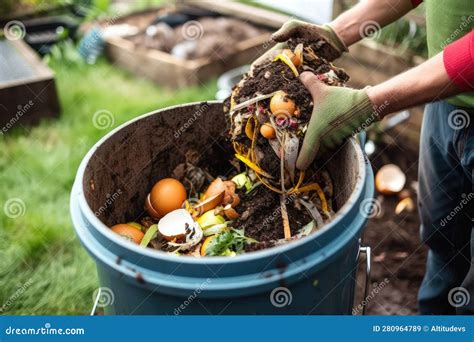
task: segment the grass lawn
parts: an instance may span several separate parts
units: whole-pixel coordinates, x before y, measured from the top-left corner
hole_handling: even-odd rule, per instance
[[[99,286],[93,261],[79,243],[72,228],[69,212],[69,195],[78,165],[86,152],[99,138],[118,125],[140,114],[166,106],[200,100],[213,99],[216,89],[214,81],[200,87],[184,89],[174,92],[157,87],[150,83],[136,78],[108,64],[103,60],[96,65],[70,64],[63,62],[53,62],[51,66],[55,71],[62,112],[59,119],[45,122],[34,128],[16,127],[0,139],[0,314],[88,314],[92,306],[92,293]],[[95,127],[92,120],[94,113],[101,110],[111,111],[114,119],[114,125],[104,131]]]

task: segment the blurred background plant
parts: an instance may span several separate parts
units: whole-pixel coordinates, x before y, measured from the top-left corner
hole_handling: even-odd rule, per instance
[[[394,48],[397,54],[404,55],[408,53],[426,58],[428,57],[428,53],[426,41],[426,26],[413,20],[407,19],[401,19],[382,29],[376,37],[376,41],[384,45]]]
[[[428,54],[426,40],[425,8],[423,3],[397,21],[383,28],[380,32],[375,35],[375,41],[385,46],[392,48],[397,55],[403,56],[409,54],[427,58]],[[355,5],[360,0],[336,0],[335,5],[339,12],[345,11]]]

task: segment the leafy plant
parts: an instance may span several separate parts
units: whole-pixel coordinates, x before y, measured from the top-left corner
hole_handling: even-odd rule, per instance
[[[255,240],[245,236],[243,230],[232,229],[220,233],[211,240],[207,249],[206,255],[211,256],[226,256],[233,255],[241,253],[244,249],[246,243],[258,242]]]
[[[426,41],[427,35],[425,26],[418,24],[410,20],[402,19],[393,23],[382,29],[378,35],[376,35],[376,41],[385,45],[396,48],[402,54],[406,52],[410,52],[427,58],[428,53]]]
[[[53,62],[60,62],[65,64],[69,66],[84,64],[83,60],[79,54],[73,41],[69,39],[66,39],[58,43],[53,46],[48,54],[44,57],[44,61],[49,64]]]

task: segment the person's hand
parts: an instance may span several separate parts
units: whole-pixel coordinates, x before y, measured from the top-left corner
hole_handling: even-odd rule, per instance
[[[327,24],[321,26],[293,19],[288,21],[276,32],[272,36],[272,40],[279,42],[284,42],[291,38],[303,38],[314,41],[321,38],[325,40],[330,44],[334,51],[329,61],[339,58],[344,52],[348,51],[347,47],[334,30]]]
[[[309,72],[305,72],[300,75],[301,81],[311,94],[313,101],[313,111],[310,120],[297,161],[296,165],[298,169],[303,170],[307,169],[315,158],[317,153],[320,148],[331,149],[342,143],[345,138],[360,131],[374,122],[379,120],[378,114],[369,98],[365,89],[358,90],[349,88],[341,87],[329,86],[319,81],[313,73]]]
[[[290,20],[283,24],[281,28],[272,35],[272,41],[278,42],[273,47],[263,54],[252,63],[250,68],[250,72],[252,75],[254,69],[258,66],[269,60],[272,60],[285,49],[288,48],[286,41],[291,38],[304,38],[310,40],[324,39],[330,44],[333,49],[331,56],[327,60],[332,61],[341,56],[344,52],[348,51],[346,46],[344,43],[328,24],[321,26],[297,20]]]

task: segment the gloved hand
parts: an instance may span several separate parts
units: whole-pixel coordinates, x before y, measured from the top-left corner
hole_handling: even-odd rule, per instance
[[[321,26],[298,20],[290,20],[283,24],[281,28],[272,35],[272,40],[278,42],[278,43],[258,58],[251,64],[250,72],[252,75],[254,68],[267,60],[272,60],[287,47],[286,41],[291,38],[295,38],[299,37],[311,40],[315,40],[319,38],[322,38],[328,42],[333,49],[332,57],[327,60],[332,61],[339,57],[348,50],[344,43],[328,24]]]
[[[327,24],[321,26],[298,20],[289,20],[276,32],[272,35],[272,39],[278,42],[284,42],[291,38],[304,38],[310,40],[315,40],[319,38],[322,38],[328,42],[332,47],[334,51],[329,61],[332,61],[340,57],[343,53],[348,51],[347,47],[334,30]]]
[[[360,131],[374,122],[379,120],[378,114],[369,98],[365,89],[358,90],[344,87],[329,86],[319,81],[313,73],[309,72],[304,72],[299,76],[302,82],[311,94],[313,99],[313,111],[310,120],[297,161],[296,165],[298,169],[303,170],[307,169],[315,158],[316,154],[321,147],[329,149],[333,148],[342,143],[345,138]]]

